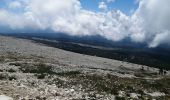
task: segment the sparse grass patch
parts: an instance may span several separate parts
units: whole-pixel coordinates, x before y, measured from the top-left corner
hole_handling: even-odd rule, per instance
[[[145,77],[145,75],[141,73],[135,73],[134,76],[139,77]]]
[[[115,99],[118,100],[126,100],[125,97],[116,96]]]
[[[10,81],[18,79],[15,77],[17,76],[12,75],[8,75],[7,73],[1,73],[0,76],[0,80],[10,80]]]
[[[19,66],[19,69],[24,73],[31,73],[44,74],[44,73],[49,74],[55,74],[54,70],[53,72],[53,67],[45,64],[41,62],[39,63],[26,63],[17,62],[13,63],[8,64],[10,65]]]
[[[1,73],[0,76],[0,80],[2,80],[7,79],[8,75],[9,74]]]
[[[0,56],[0,63],[4,62],[5,60],[4,56]]]
[[[103,93],[114,94],[118,98],[115,100],[124,100],[124,97],[118,97],[119,92],[119,91],[123,91],[126,93],[126,97],[129,97],[128,93],[136,93],[141,95],[142,96],[138,98],[151,98],[149,95],[145,94],[144,90],[149,92],[151,93],[157,91],[159,91],[165,93],[170,94],[168,88],[169,88],[170,80],[166,78],[167,79],[163,79],[155,81],[154,82],[155,85],[153,85],[152,81],[151,83],[146,80],[143,79],[123,78],[109,74],[104,76],[93,74],[85,74],[78,72],[63,72],[59,74],[58,73],[56,74],[62,76],[67,77],[71,80],[69,81],[64,81],[57,79],[57,81],[53,80],[57,86],[64,87],[64,88],[81,85],[83,90],[87,91],[96,91],[99,93]]]
[[[71,81],[66,81],[62,80],[59,78],[52,78],[54,76],[52,75],[57,75],[59,77],[66,77],[71,79],[71,77],[77,78],[76,77],[82,73],[79,71],[62,71],[64,72],[59,72],[49,76],[50,80],[51,78],[53,79],[52,80],[47,82],[49,84],[56,84],[56,86],[58,86],[60,88],[71,88],[71,86],[74,86],[78,84],[76,81],[73,81],[69,80]]]
[[[9,65],[20,66],[22,66],[22,63],[16,62],[14,63],[9,63]]]
[[[159,80],[157,80],[155,81],[155,85],[152,86],[158,90],[160,90],[160,92],[163,92],[170,95],[170,77],[166,77]]]
[[[3,72],[2,68],[1,70],[0,68],[0,72]]]
[[[157,98],[157,100],[170,100],[170,95],[165,95],[167,96],[162,96]]]
[[[39,79],[44,79],[45,78],[47,74],[43,73],[39,74],[35,74],[35,76]]]
[[[144,77],[153,77],[157,76],[157,73],[155,72],[150,72],[142,71],[140,72],[139,72],[133,74],[137,77],[143,78]]]
[[[11,69],[8,70],[8,72],[13,73],[17,71],[15,70],[11,68]]]
[[[66,71],[64,72],[60,72],[56,73],[56,75],[63,76],[74,76],[82,73],[79,71]]]
[[[16,61],[23,58],[19,57],[19,55],[9,52],[6,53],[8,54],[4,56],[12,61]]]
[[[25,63],[20,66],[20,70],[24,73],[36,73],[41,74],[45,73],[50,74],[55,74],[54,70],[53,72],[53,67],[45,64],[43,63],[33,64]]]
[[[61,87],[65,88],[68,87],[69,84],[65,82],[65,81],[58,78],[52,78],[52,80],[48,80],[48,82],[46,79],[46,83],[50,85],[55,84],[56,84],[57,87],[61,88]],[[50,77],[51,79],[51,76]]]
[[[22,61],[30,59],[30,57],[28,56],[24,56],[16,52],[7,52],[5,53],[0,55],[0,62],[10,62],[14,61],[12,62],[17,61]]]
[[[9,76],[8,78],[10,81],[18,79],[15,77],[17,76]]]
[[[91,75],[87,75],[80,73],[82,72],[76,71],[71,71],[69,72],[63,72],[59,74],[57,72],[57,76],[58,75],[67,77],[72,80],[67,82],[59,81],[57,79],[56,84],[58,85],[59,83],[59,86],[66,87],[70,87],[74,85],[74,86],[76,85],[80,85],[80,84],[82,85],[84,90],[89,91],[107,92],[108,93],[115,94],[117,95],[119,90],[123,89],[125,87],[121,84],[117,84],[119,83],[114,84],[115,80],[119,80],[118,79],[117,77],[112,77],[112,79],[109,79],[105,76],[100,76],[95,74]]]

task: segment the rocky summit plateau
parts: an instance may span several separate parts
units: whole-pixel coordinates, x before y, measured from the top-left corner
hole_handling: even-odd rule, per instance
[[[4,36],[0,36],[0,100],[170,100],[170,71],[165,71],[162,73],[160,73],[160,69],[150,67],[131,63],[125,62],[104,58],[92,56],[85,55],[62,50],[57,48],[47,46],[47,45],[35,42],[30,40]]]

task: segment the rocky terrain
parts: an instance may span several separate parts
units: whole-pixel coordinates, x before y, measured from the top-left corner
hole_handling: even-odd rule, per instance
[[[44,45],[45,44],[36,43],[30,40],[8,37],[0,36],[0,100],[170,100],[170,72],[166,71],[165,75],[159,73],[159,69],[149,67],[120,61],[97,57],[84,55],[62,50]]]

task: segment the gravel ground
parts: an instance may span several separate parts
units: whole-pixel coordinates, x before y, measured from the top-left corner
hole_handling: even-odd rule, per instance
[[[120,61],[103,58],[79,54],[47,46],[39,43],[35,43],[31,40],[19,39],[17,38],[0,36],[0,100],[64,100],[141,100],[148,100],[152,99],[165,100],[169,100],[170,94],[170,88],[168,84],[170,84],[170,79],[168,70],[166,75],[158,75],[158,69],[145,66],[143,66],[144,70],[142,70],[142,65],[139,65]],[[159,82],[162,81],[162,83]]]

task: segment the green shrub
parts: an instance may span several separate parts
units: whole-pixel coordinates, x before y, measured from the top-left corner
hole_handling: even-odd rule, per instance
[[[79,71],[66,71],[64,72],[60,72],[56,73],[56,75],[65,76],[72,76],[77,75],[82,73]]]

